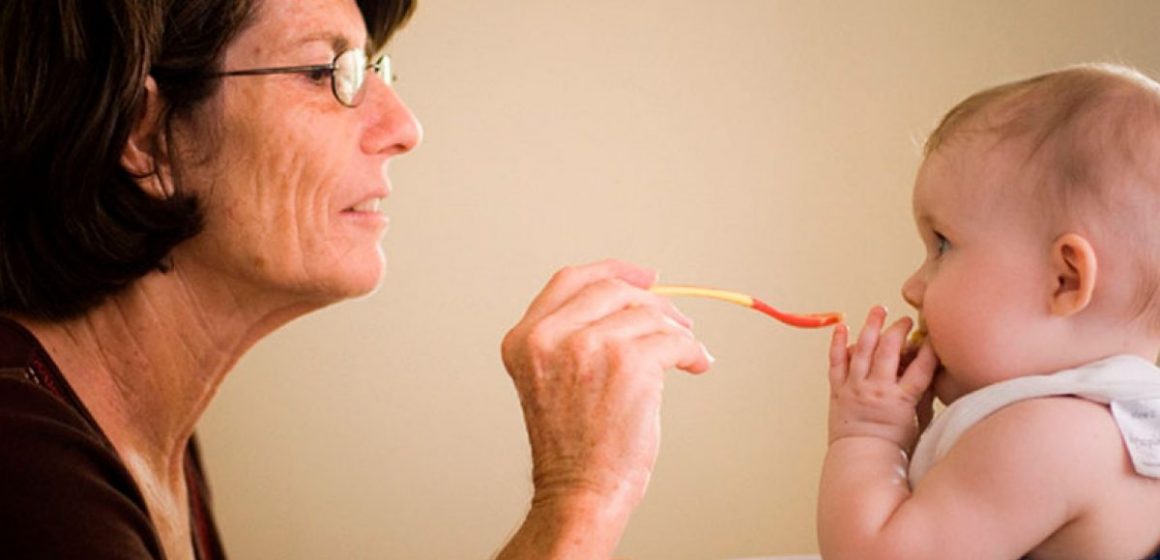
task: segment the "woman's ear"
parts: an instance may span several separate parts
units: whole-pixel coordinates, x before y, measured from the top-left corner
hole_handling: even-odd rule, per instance
[[[148,194],[157,198],[169,198],[174,194],[171,181],[168,173],[166,145],[162,119],[162,104],[156,83],[152,76],[147,76],[144,85],[145,96],[141,111],[137,116],[122,153],[121,163],[125,170],[135,177],[139,186]]]
[[[1090,302],[1095,288],[1098,267],[1095,251],[1085,237],[1074,233],[1066,233],[1056,239],[1052,246],[1050,257],[1055,280],[1055,287],[1051,299],[1050,308],[1052,313],[1059,316],[1068,316],[1085,309]]]

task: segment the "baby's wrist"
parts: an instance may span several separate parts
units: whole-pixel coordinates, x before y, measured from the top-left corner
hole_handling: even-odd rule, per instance
[[[917,439],[916,428],[912,426],[903,427],[877,423],[848,423],[836,428],[831,426],[829,433],[828,445],[833,445],[840,440],[849,439],[867,439],[884,441],[904,451],[912,449]]]
[[[847,435],[832,439],[828,442],[828,449],[832,451],[839,449],[856,449],[863,452],[872,451],[878,456],[884,453],[891,457],[896,457],[902,465],[908,465],[912,448],[892,439],[870,435]]]

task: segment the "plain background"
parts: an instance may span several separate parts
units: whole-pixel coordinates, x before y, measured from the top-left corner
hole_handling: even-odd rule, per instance
[[[583,0],[420,0],[419,11],[391,48],[402,94],[426,127],[423,146],[392,164],[387,278],[377,294],[304,317],[264,341],[238,365],[200,429],[227,546],[237,559],[489,558],[522,520],[530,490],[528,449],[518,401],[499,359],[498,343],[548,277],[565,264],[617,257],[659,268],[662,280],[744,290],[790,311],[841,310],[858,323],[870,305],[884,302],[896,316],[908,312],[898,288],[923,255],[910,215],[910,192],[923,138],[951,105],[980,88],[1082,61],[1117,61],[1160,72],[1160,1],[953,1]],[[793,330],[740,307],[712,301],[681,300],[717,361],[709,375],[668,374],[661,454],[648,495],[631,522],[618,553],[633,559],[703,559],[815,552],[814,499],[825,439],[827,331]]]

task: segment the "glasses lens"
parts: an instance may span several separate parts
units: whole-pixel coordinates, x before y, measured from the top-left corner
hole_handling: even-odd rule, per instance
[[[393,85],[397,77],[393,74],[393,70],[391,58],[386,54],[382,54],[371,63],[371,69],[382,81],[388,85]]]
[[[365,52],[359,49],[352,49],[339,54],[334,61],[334,70],[332,76],[333,93],[340,103],[349,107],[355,107],[361,100],[367,64]]]

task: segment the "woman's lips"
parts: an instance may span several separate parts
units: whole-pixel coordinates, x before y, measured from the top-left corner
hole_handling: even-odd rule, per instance
[[[346,209],[348,212],[371,213],[378,213],[382,202],[382,198],[371,198],[358,203],[353,206]]]
[[[365,199],[343,210],[341,215],[346,223],[355,224],[362,228],[369,228],[380,234],[386,230],[390,219],[380,210],[385,197],[379,196],[374,196]]]

